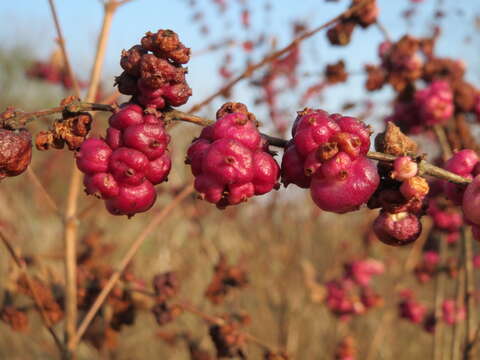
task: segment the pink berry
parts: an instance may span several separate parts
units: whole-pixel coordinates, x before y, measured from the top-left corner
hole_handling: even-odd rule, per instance
[[[119,130],[122,130],[130,126],[144,123],[143,122],[143,109],[139,105],[135,104],[127,104],[122,105],[121,109],[110,117],[109,121],[109,125]]]
[[[445,164],[445,169],[459,175],[464,176],[471,174],[479,161],[479,158],[475,151],[469,149],[465,149],[455,153]]]
[[[214,123],[212,130],[212,139],[217,140],[227,138],[235,139],[236,140],[254,152],[259,149],[261,145],[261,137],[256,126],[252,121],[248,119],[247,115],[243,113],[232,113],[223,116]]]
[[[314,176],[320,168],[322,165],[322,163],[318,156],[318,152],[317,151],[313,151],[305,158],[304,163],[304,175],[308,177]]]
[[[282,182],[286,188],[290,184],[294,184],[302,188],[309,188],[310,186],[311,178],[306,176],[304,170],[304,161],[300,154],[297,151],[295,145],[292,144],[286,148],[286,149],[282,159],[281,170],[281,176]]]
[[[122,132],[116,128],[110,127],[108,128],[107,129],[107,133],[105,141],[109,145],[112,150],[114,150],[122,146],[123,144],[122,136]]]
[[[150,161],[145,173],[145,178],[149,181],[154,185],[156,185],[166,181],[171,168],[171,161],[170,154],[166,151],[163,155],[154,160]]]
[[[148,181],[145,181],[136,186],[125,185],[120,187],[118,195],[110,199],[106,200],[106,207],[108,211],[114,215],[127,215],[130,217],[137,213],[144,212],[150,209],[153,205],[156,199],[156,193],[152,184]]]
[[[84,184],[86,193],[90,195],[94,195],[106,199],[111,198],[117,196],[119,192],[119,187],[117,183],[113,177],[110,173],[97,173],[93,175],[86,175],[84,178]]]
[[[222,199],[225,186],[216,181],[213,177],[206,175],[200,175],[195,177],[194,186],[195,190],[199,193],[201,198],[209,202],[216,204]]]
[[[163,126],[161,125],[141,124],[128,127],[123,134],[123,139],[125,146],[141,151],[144,154],[151,160],[158,158],[164,153],[170,139]]]
[[[202,169],[203,173],[214,177],[219,183],[226,184],[235,184],[250,182],[253,178],[253,165],[252,152],[238,141],[231,139],[220,139],[211,144],[204,157]]]
[[[106,172],[108,169],[109,160],[112,153],[111,148],[103,140],[95,138],[91,138],[84,141],[80,147],[79,151],[76,155],[76,160],[77,166],[79,170],[87,174],[91,174],[103,172]]]
[[[311,196],[317,206],[324,210],[339,213],[344,213],[358,209],[364,202],[365,204],[375,191],[379,184],[380,179],[375,165],[371,161],[366,158],[361,157],[352,162],[348,172],[341,179],[316,176],[312,179],[311,188]]]
[[[265,152],[261,151],[254,152],[253,159],[254,166],[253,171],[253,179],[252,184],[254,187],[254,195],[261,195],[269,192],[276,187],[279,174],[279,167],[277,163],[271,155]]]
[[[443,123],[451,117],[454,109],[453,100],[453,95],[449,85],[446,81],[437,80],[431,83],[427,88],[420,90],[415,93],[415,102],[419,110],[422,122],[429,126],[441,123]]]
[[[197,138],[199,139],[194,140],[190,146],[187,151],[186,163],[191,166],[192,174],[196,177],[202,173],[202,167],[203,159],[205,154],[208,150],[210,146],[210,142],[201,138]]]
[[[255,188],[251,182],[248,182],[244,184],[233,184],[228,186],[228,193],[227,200],[229,205],[235,205],[246,201],[255,194]]]
[[[463,212],[467,220],[477,225],[480,225],[480,175],[477,175],[473,180],[467,187],[465,191],[463,196],[462,207]]]
[[[121,147],[114,151],[110,157],[109,170],[117,181],[122,184],[126,184],[136,186],[141,184],[144,180],[149,163],[148,158],[141,152],[137,150],[124,147]]]
[[[360,149],[360,154],[365,155],[369,151],[370,145],[370,139],[371,131],[369,127],[364,123],[356,118],[345,116],[341,116],[337,121],[337,123],[340,127],[342,132],[346,132],[355,135],[359,138],[361,142]]]
[[[413,161],[410,157],[406,156],[402,156],[395,159],[393,166],[392,178],[399,181],[403,181],[416,175],[418,171],[418,167],[417,163]]]
[[[420,220],[415,215],[405,212],[393,214],[385,212],[381,212],[374,222],[373,227],[375,233],[379,239],[379,240],[388,245],[399,246],[406,245],[416,240],[421,232],[422,226]]]
[[[347,154],[343,152],[339,152],[332,158],[324,162],[320,170],[321,176],[325,178],[332,179],[336,179],[336,178],[340,179],[344,178],[348,176],[348,172],[352,164],[352,160]]]

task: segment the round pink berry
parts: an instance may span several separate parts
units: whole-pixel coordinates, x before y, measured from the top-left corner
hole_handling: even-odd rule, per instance
[[[84,180],[85,192],[89,195],[94,195],[101,198],[106,199],[114,197],[118,195],[119,191],[119,187],[117,183],[113,177],[110,173],[97,173],[93,175],[85,175]]]
[[[138,213],[144,212],[150,209],[153,205],[156,199],[156,193],[152,184],[148,181],[146,181],[136,186],[130,186],[128,185],[120,186],[118,195],[110,199],[106,200],[106,207],[108,211],[114,215],[127,215],[130,217]]]
[[[91,138],[84,141],[80,147],[79,151],[76,155],[76,160],[77,166],[79,170],[87,174],[91,174],[103,172],[106,172],[108,169],[109,160],[112,153],[112,149],[107,145],[105,141],[97,138]]]
[[[145,175],[149,162],[148,158],[141,152],[137,150],[124,147],[121,147],[114,151],[110,157],[109,170],[117,181],[122,184],[135,185],[139,185],[144,181]]]
[[[155,159],[163,155],[170,140],[169,136],[162,125],[144,124],[130,126],[123,132],[123,139],[125,146],[141,151],[144,154],[151,160]]]

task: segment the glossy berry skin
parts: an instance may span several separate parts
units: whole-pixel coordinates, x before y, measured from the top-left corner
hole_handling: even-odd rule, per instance
[[[169,136],[162,125],[146,124],[140,124],[128,127],[123,133],[123,141],[124,145],[130,148],[138,150],[147,156],[148,159],[152,160],[161,156],[165,151],[169,140]]]
[[[106,199],[114,197],[118,195],[119,191],[119,187],[116,181],[110,173],[97,173],[93,175],[85,175],[84,180],[85,192],[89,195],[94,195]]]
[[[156,199],[156,193],[152,184],[148,181],[145,181],[139,185],[133,186],[124,185],[119,187],[119,195],[106,201],[106,207],[108,211],[114,215],[126,215],[130,217],[137,213],[144,212],[150,209],[153,205]]]
[[[205,127],[198,138],[194,140],[187,151],[186,163],[190,165],[192,173],[195,177],[194,186],[201,198],[215,204],[220,208],[241,203],[256,195],[261,195],[269,192],[276,187],[279,174],[279,166],[268,151],[256,127],[253,115],[248,112],[243,104],[235,103],[226,103],[217,113],[218,120],[212,125]]]
[[[379,240],[388,245],[397,246],[401,246],[409,244],[417,239],[421,232],[422,226],[420,220],[415,215],[405,212],[393,214],[385,212],[381,212],[374,222],[373,227],[375,233],[379,239]]]
[[[300,155],[296,149],[295,145],[291,143],[291,145],[287,147],[282,160],[281,171],[282,182],[286,188],[289,184],[294,184],[302,188],[310,188],[311,178],[305,174],[304,159]],[[313,175],[313,172],[318,166],[309,173]],[[315,154],[312,156],[315,157]]]
[[[143,108],[136,104],[130,103],[122,105],[121,109],[116,113],[110,117],[109,122],[110,126],[119,130],[123,130],[133,125],[142,124],[143,122]]]
[[[146,171],[149,164],[148,158],[141,152],[137,150],[125,147],[121,147],[113,152],[110,158],[109,169],[116,181],[117,181],[121,184],[136,185],[140,185],[144,180]]]
[[[170,155],[167,151],[161,156],[154,160],[150,161],[145,172],[145,176],[148,181],[155,185],[159,184],[165,181],[167,181],[168,175],[171,169],[171,160]]]
[[[468,149],[464,149],[454,154],[445,164],[445,169],[464,177],[472,179],[477,165],[479,164],[479,159],[476,153],[472,150]],[[452,183],[444,181],[443,186],[446,197],[457,205],[461,205],[462,204],[465,187]]]
[[[477,175],[473,180],[467,187],[463,195],[462,208],[465,218],[471,222],[476,225],[480,225],[480,175]]]
[[[110,157],[112,153],[111,148],[107,145],[105,141],[95,138],[91,138],[84,141],[80,147],[79,151],[76,155],[76,160],[77,166],[79,170],[87,174],[92,175],[96,173],[104,172],[108,172],[108,166]]]
[[[338,213],[345,213],[351,211],[356,210],[372,196],[378,186],[380,179],[375,165],[369,160],[361,156],[357,160],[353,161],[351,166],[348,171],[343,177],[334,177],[314,176],[311,185],[311,196],[316,205],[323,210]]]

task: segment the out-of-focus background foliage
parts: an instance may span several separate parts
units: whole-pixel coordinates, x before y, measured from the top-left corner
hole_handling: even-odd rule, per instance
[[[423,359],[430,355],[432,336],[396,318],[396,285],[417,286],[411,273],[403,273],[404,262],[411,249],[390,248],[376,242],[368,246],[368,228],[374,212],[367,210],[341,216],[322,213],[312,205],[308,192],[290,188],[288,195],[279,192],[237,207],[219,211],[209,204],[191,197],[170,216],[146,242],[133,262],[132,271],[149,284],[154,274],[172,270],[177,271],[181,280],[180,298],[192,303],[207,313],[246,312],[252,319],[247,331],[271,345],[286,348],[295,359],[331,359],[337,343],[347,334],[356,339],[359,359]],[[193,52],[188,78],[193,94],[186,108],[212,93],[226,80],[218,74],[226,56],[233,57],[228,70],[238,74],[249,61],[256,61],[274,47],[281,48],[292,39],[294,22],[313,27],[333,17],[348,6],[347,1],[225,1],[227,8],[222,13],[217,2],[206,0],[191,1],[135,0],[122,7],[114,19],[104,71],[102,93],[108,95],[112,90],[113,77],[121,72],[118,62],[120,51],[137,43],[145,31],[168,27],[179,33],[181,39]],[[25,111],[53,107],[68,93],[60,87],[27,78],[24,73],[35,60],[47,60],[56,47],[54,30],[46,1],[0,1],[0,106],[12,105]],[[377,105],[367,122],[379,130],[392,96],[388,89],[372,96],[363,91],[363,64],[377,61],[377,46],[383,39],[379,29],[357,30],[349,47],[337,49],[327,44],[324,32],[301,45],[298,87],[285,89],[281,97],[286,110],[281,120],[290,125],[301,106],[300,99],[307,88],[322,81],[323,66],[343,58],[351,75],[346,83],[327,88],[322,94],[309,100],[306,105],[338,112],[346,102],[359,104],[346,112],[355,115],[362,113],[367,100]],[[0,188],[0,224],[12,237],[14,243],[33,263],[32,268],[39,277],[62,284],[62,223],[48,208],[28,175],[2,181]],[[380,18],[395,40],[408,31],[418,35],[429,35],[433,26],[440,25],[442,29],[438,52],[442,55],[462,58],[468,65],[468,78],[476,85],[479,81],[478,3],[470,0],[444,1],[442,19],[434,19],[438,1],[428,0],[414,7],[408,0],[379,0]],[[168,183],[158,187],[160,198],[150,212],[129,219],[108,215],[101,201],[81,196],[80,209],[94,206],[81,221],[81,239],[97,231],[103,243],[111,245],[111,250],[97,260],[113,267],[151,216],[168,202],[172,193],[191,180],[190,170],[183,165],[185,148],[200,129],[183,124],[172,129],[172,144],[175,164]],[[340,276],[343,262],[370,256],[384,261],[387,270],[373,284],[384,300],[384,305],[348,322],[341,322],[313,297],[308,269],[313,269],[319,283]],[[133,325],[123,329],[114,350],[99,352],[87,342],[80,346],[79,359],[189,359],[185,346],[170,346],[158,336],[159,331],[187,331],[207,349],[212,349],[205,322],[187,313],[172,324],[160,328],[148,310],[139,313]],[[96,37],[102,14],[99,1],[84,1],[58,1],[58,10],[74,69],[80,79],[87,80],[95,49]],[[0,322],[0,359],[50,359],[56,355],[50,337],[32,310],[30,329],[26,334],[13,332]],[[34,152],[33,169],[60,207],[64,206],[73,156],[69,151]],[[203,296],[221,252],[233,263],[241,261],[248,273],[249,283],[246,288],[234,293],[220,306],[212,306]],[[223,100],[244,101],[271,132],[276,131],[269,122],[267,106],[255,100],[261,97],[261,91],[246,80],[224,98],[215,101],[200,113],[211,118]],[[13,265],[5,251],[0,249],[0,296],[8,289]],[[427,303],[433,303],[433,282],[417,289],[419,298]],[[251,52],[245,52],[242,42],[258,39],[261,34],[265,40]],[[251,12],[251,27],[245,30],[241,24],[241,12],[246,8]],[[99,115],[94,133],[102,134],[106,118]],[[204,49],[227,40],[233,43],[212,52]],[[48,121],[38,121],[29,128],[35,132],[48,126]],[[250,344],[247,348],[253,359],[262,357],[258,349]],[[454,295],[454,284],[449,282],[447,294]],[[411,9],[416,12],[409,18],[401,15]]]

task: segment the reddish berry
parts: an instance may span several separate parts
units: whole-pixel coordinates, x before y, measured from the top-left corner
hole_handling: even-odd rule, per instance
[[[339,213],[344,213],[358,209],[362,204],[367,202],[378,186],[380,180],[375,165],[368,159],[361,157],[352,162],[349,172],[344,174],[341,178],[329,178],[321,176],[316,176],[312,179],[311,188],[311,196],[317,206],[324,210]]]
[[[388,245],[399,246],[406,245],[416,240],[421,233],[422,225],[418,218],[414,215],[406,212],[402,212],[393,214],[385,212],[381,212],[374,222],[373,227],[375,233],[379,239],[379,240]]]
[[[305,175],[304,166],[304,161],[300,154],[297,151],[295,145],[292,144],[286,148],[286,149],[282,159],[281,170],[281,176],[282,182],[286,188],[290,184],[294,184],[302,188],[309,188],[310,186],[311,178]]]
[[[106,207],[109,212],[115,215],[127,215],[130,217],[137,213],[144,212],[150,209],[153,205],[156,199],[156,193],[152,184],[148,181],[146,181],[136,186],[127,186],[129,185],[120,186],[118,195],[110,199],[106,200]]]
[[[149,165],[149,160],[143,153],[137,150],[124,147],[121,147],[113,152],[110,158],[109,169],[116,181],[117,181],[121,184],[135,185],[140,185],[144,180],[147,169]]]
[[[399,181],[403,181],[416,175],[418,171],[418,166],[416,162],[412,161],[410,157],[406,156],[402,156],[395,159],[393,166],[394,169],[391,175],[394,179]]]
[[[143,123],[143,109],[138,105],[131,103],[127,103],[122,105],[121,109],[110,117],[109,121],[109,125],[119,130],[123,130],[130,126]]]
[[[77,166],[79,170],[87,174],[92,174],[104,172],[107,172],[108,168],[109,161],[112,151],[105,141],[95,138],[91,138],[84,141],[80,147],[79,151],[76,155],[76,160]]]
[[[118,195],[119,191],[119,187],[117,183],[113,177],[110,173],[97,173],[93,175],[85,175],[84,180],[84,184],[86,193],[90,195],[94,195],[101,198],[106,199],[114,197]]]
[[[20,174],[25,171],[31,162],[32,152],[32,139],[30,133],[26,130],[14,130],[0,129],[0,180],[8,176],[15,176]]]
[[[161,156],[165,151],[169,142],[170,138],[162,125],[144,124],[127,127],[123,134],[123,141],[126,146],[140,151],[144,154],[151,160],[155,159]]]
[[[170,155],[167,151],[163,155],[154,160],[150,161],[145,173],[145,177],[154,185],[159,184],[167,180],[168,175],[171,169],[171,162]]]

